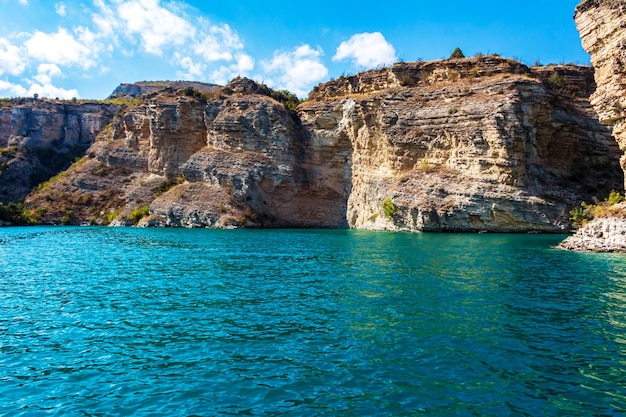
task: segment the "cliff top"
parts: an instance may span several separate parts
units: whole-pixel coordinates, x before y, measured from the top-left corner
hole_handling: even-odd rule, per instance
[[[626,6],[623,0],[583,0],[576,8],[576,15],[587,11],[594,8],[607,7],[616,9],[620,8],[624,9]]]
[[[222,88],[221,86],[214,84],[199,82],[187,81],[141,81],[143,82],[127,83],[120,84],[107,99],[122,98],[136,98],[148,94],[159,92],[168,89],[179,89],[192,88],[199,91],[207,93],[212,93],[217,91]]]
[[[343,76],[335,80],[316,86],[309,95],[309,100],[323,100],[353,94],[368,94],[392,88],[406,87],[437,88],[448,84],[460,87],[464,84],[491,83],[495,80],[516,77],[523,79],[532,79],[545,84],[554,91],[573,97],[584,97],[589,95],[595,88],[593,67],[587,66],[565,65],[553,65],[529,67],[513,59],[504,58],[497,55],[491,55],[468,58],[438,60],[425,62],[397,63],[387,68],[367,71],[349,76]]]
[[[408,87],[437,88],[448,84],[460,87],[483,83],[492,83],[500,79],[510,79],[514,77],[542,82],[553,90],[571,97],[586,97],[595,90],[594,71],[591,66],[561,65],[535,66],[530,67],[513,59],[504,58],[497,55],[449,59],[423,62],[397,63],[390,67],[362,72],[354,75],[344,76],[316,86],[309,95],[308,100],[314,101],[325,100],[353,94],[368,94],[392,88]],[[225,86],[200,82],[184,81],[144,81],[119,85],[106,100],[72,100],[71,103],[83,104],[93,103],[104,104],[137,104],[148,98],[164,101],[186,95],[209,100],[234,94],[252,94],[270,97],[282,103],[290,110],[294,110],[302,102],[295,95],[286,90],[278,91],[248,78],[237,77]],[[70,103],[66,100],[56,100],[41,98],[16,98],[14,99],[0,99],[0,105],[30,105],[37,102],[41,105],[47,102]]]

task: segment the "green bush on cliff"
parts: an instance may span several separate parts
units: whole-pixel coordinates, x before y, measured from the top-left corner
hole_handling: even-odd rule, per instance
[[[149,215],[149,207],[147,206],[142,206],[144,207],[133,209],[131,212],[129,217],[132,222],[136,224],[137,223],[142,219],[147,216]]]
[[[269,93],[270,97],[283,104],[287,110],[291,111],[295,111],[297,107],[301,102],[299,98],[294,94],[287,90],[283,90],[279,91],[269,89],[270,91]]]
[[[452,53],[450,57],[450,59],[456,59],[465,58],[465,56],[460,48],[457,47]]]
[[[565,78],[561,76],[558,72],[554,72],[550,77],[548,80],[549,83],[556,87],[560,87],[564,84],[565,80]]]
[[[395,205],[390,197],[387,197],[383,202],[383,210],[385,217],[389,220],[393,219],[393,218],[397,213],[397,206]]]
[[[73,214],[72,210],[65,208],[63,208],[63,215],[61,219],[61,223],[64,225],[70,225],[72,221],[72,214]]]
[[[0,202],[0,220],[10,223],[14,225],[34,225],[37,221],[36,216],[29,210],[24,208],[23,203],[10,203],[6,205]]]
[[[612,190],[609,195],[608,200],[607,198],[607,203],[612,206],[613,205],[618,204],[624,201],[624,196],[621,195],[618,191]]]
[[[607,199],[597,204],[590,204],[583,202],[580,206],[575,208],[570,211],[570,220],[576,225],[583,225],[588,221],[601,217],[614,216],[622,217],[626,216],[626,212],[619,207],[614,207],[618,204],[624,201],[624,197],[619,191],[612,190]]]

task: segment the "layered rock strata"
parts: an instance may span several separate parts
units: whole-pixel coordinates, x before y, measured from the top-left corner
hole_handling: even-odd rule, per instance
[[[591,102],[598,114],[601,122],[613,127],[614,135],[620,145],[622,151],[626,151],[626,31],[626,4],[618,0],[585,0],[576,7],[575,19],[582,41],[583,48],[590,54],[592,64],[595,68],[596,90],[591,96]],[[622,166],[626,171],[626,156],[622,158]]]
[[[96,137],[110,122],[119,109],[118,105],[95,103],[74,103],[24,99],[14,99],[0,106],[0,202],[6,203],[16,201],[24,197],[37,185],[69,167],[74,158],[82,156],[88,147],[94,143]]]
[[[331,143],[338,138],[348,138],[351,145],[351,192],[349,196],[347,218],[351,227],[370,229],[437,231],[555,232],[568,230],[568,211],[586,195],[600,194],[610,186],[620,187],[621,175],[617,161],[618,149],[608,130],[599,123],[586,98],[593,89],[593,71],[589,68],[565,67],[529,68],[517,62],[496,57],[486,57],[425,63],[399,64],[387,70],[367,72],[319,86],[299,109],[305,129],[313,142]],[[392,216],[380,209],[387,198],[397,207]]]
[[[198,92],[170,89],[142,96],[145,101],[122,112],[104,129],[82,159],[57,180],[27,198],[26,205],[39,213],[41,222],[134,224],[148,207],[149,216],[140,221],[144,225],[199,227],[347,227],[377,230],[436,231],[559,232],[569,230],[568,211],[583,200],[621,186],[623,180],[619,162],[619,150],[608,128],[599,123],[587,97],[594,88],[591,68],[569,67],[530,68],[514,61],[494,56],[478,58],[397,64],[392,67],[346,77],[318,86],[295,113],[285,106],[285,97],[249,80],[239,78],[219,91]]]
[[[623,1],[611,0],[585,0],[576,7],[575,19],[582,41],[583,48],[591,55],[591,61],[595,69],[595,76],[597,88],[591,96],[591,103],[598,113],[601,122],[611,127],[614,135],[622,151],[626,151],[626,5]],[[567,249],[599,251],[626,251],[626,208],[623,208],[624,215],[603,218],[595,220],[584,227],[573,236],[565,241],[561,246]],[[626,171],[626,156],[621,156],[621,167]]]

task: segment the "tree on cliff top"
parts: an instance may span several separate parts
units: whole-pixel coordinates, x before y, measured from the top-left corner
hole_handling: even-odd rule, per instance
[[[465,56],[460,48],[457,47],[452,53],[450,57],[450,59],[466,58],[465,57]]]

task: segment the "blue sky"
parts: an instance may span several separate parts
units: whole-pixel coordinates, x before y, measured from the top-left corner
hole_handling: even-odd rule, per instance
[[[458,45],[466,55],[496,53],[526,62],[589,64],[589,57],[582,49],[572,16],[578,0],[526,0],[522,3],[486,0],[474,3],[464,0],[396,2],[373,1],[349,2],[334,0],[298,1],[126,0],[0,0],[0,97],[30,96],[35,93],[46,97],[104,99],[118,84],[146,80],[192,80],[224,84],[240,74],[279,89],[288,89],[303,97],[317,84],[339,76],[396,62],[446,58]]]

